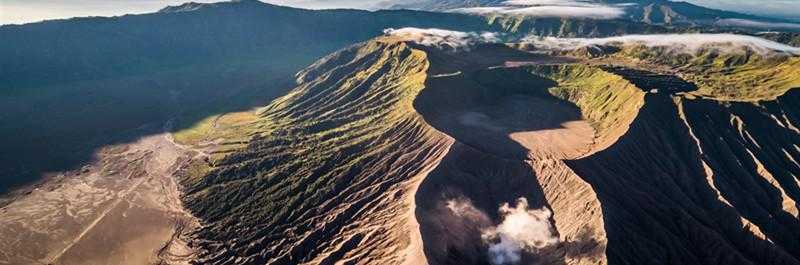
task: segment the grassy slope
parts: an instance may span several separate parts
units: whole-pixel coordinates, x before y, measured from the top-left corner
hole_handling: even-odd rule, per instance
[[[602,149],[616,141],[619,136],[627,130],[627,126],[632,121],[639,109],[643,105],[644,93],[633,84],[619,76],[605,71],[595,66],[573,65],[560,65],[556,66],[545,66],[532,68],[532,73],[550,78],[558,82],[558,86],[550,89],[550,93],[574,103],[581,108],[583,116],[591,122],[596,131],[597,145],[594,149]]]
[[[202,263],[220,263],[241,258],[242,262],[288,264],[308,262],[330,262],[344,258],[365,259],[381,257],[379,264],[399,262],[410,241],[404,215],[409,210],[407,186],[447,149],[448,141],[425,124],[411,106],[424,84],[428,57],[402,43],[375,41],[349,48],[323,59],[298,75],[299,87],[262,110],[258,121],[252,124],[253,140],[246,148],[210,165],[196,164],[183,181],[188,188],[187,205],[209,224],[198,233],[206,250]],[[728,128],[711,124],[730,121],[725,114],[707,118],[704,114],[732,103],[697,98],[702,104],[675,105],[678,96],[667,93],[646,94],[629,81],[596,65],[531,66],[530,73],[555,80],[558,86],[548,92],[575,103],[598,130],[602,145],[583,158],[566,162],[569,168],[550,171],[540,169],[536,174],[571,174],[570,168],[591,185],[600,200],[607,234],[609,263],[638,264],[656,259],[667,264],[715,262],[723,264],[795,264],[792,250],[796,243],[791,229],[798,224],[783,213],[792,209],[791,198],[798,196],[791,182],[791,171],[798,155],[788,149],[796,142],[791,131],[796,121],[795,96],[762,103],[773,116],[759,114],[759,105],[736,102],[739,115],[759,129],[742,130],[745,126],[734,123]],[[483,173],[470,175],[475,179],[459,179],[462,183],[480,182],[486,168],[465,158],[474,158],[484,164],[491,160],[472,155],[457,145],[449,166]],[[747,201],[740,184],[730,184],[756,177],[776,176],[777,182],[756,182],[764,191],[752,191],[763,199]],[[767,150],[739,146],[729,151],[704,152],[722,136],[731,144],[754,137],[760,140],[752,146],[770,146]],[[565,208],[556,210],[556,217],[575,208],[570,204],[560,204],[551,182],[541,182],[548,200]],[[734,161],[748,161],[748,151],[759,157],[756,161],[737,170],[751,176],[727,172]],[[785,129],[779,141],[768,141],[776,120]],[[442,174],[458,176],[445,168],[433,172],[433,179]],[[387,199],[386,194],[397,194],[397,198]],[[546,180],[553,176],[545,175],[536,177]]]
[[[790,89],[800,87],[800,57],[784,55],[763,55],[747,50],[727,52],[722,52],[710,50],[701,50],[693,54],[681,53],[662,48],[649,48],[637,46],[629,46],[613,56],[626,60],[639,60],[650,64],[663,65],[678,70],[683,78],[698,85],[698,90],[693,94],[722,100],[739,101],[754,101],[766,99],[774,99]]]
[[[405,226],[407,215],[411,213],[408,190],[420,172],[446,149],[448,141],[425,124],[412,108],[412,101],[422,88],[428,66],[423,52],[412,50],[403,43],[372,41],[343,50],[324,59],[300,74],[301,85],[263,109],[257,122],[253,124],[256,137],[245,150],[229,155],[204,175],[187,175],[183,182],[187,188],[186,205],[207,223],[198,235],[211,241],[201,245],[210,251],[204,257],[204,263],[220,263],[241,257],[243,262],[253,263],[294,264],[311,261],[322,262],[338,260],[344,256],[384,263],[395,263],[402,259],[403,252],[410,244],[410,228]],[[395,194],[391,200],[381,199],[388,194]],[[368,224],[382,223],[379,227]]]
[[[410,26],[451,28],[465,30],[476,30],[489,28],[482,19],[456,14],[439,14],[411,11],[389,11],[373,12],[349,10],[310,11],[246,1],[225,3],[189,12],[144,14],[110,18],[84,18],[0,27],[0,57],[4,57],[0,64],[0,142],[5,148],[0,154],[0,194],[7,188],[37,180],[42,173],[72,169],[90,160],[94,150],[108,144],[128,141],[158,131],[167,119],[178,118],[174,130],[186,129],[209,117],[223,113],[242,111],[265,105],[295,85],[293,75],[317,59],[344,46],[380,35],[384,28]]]

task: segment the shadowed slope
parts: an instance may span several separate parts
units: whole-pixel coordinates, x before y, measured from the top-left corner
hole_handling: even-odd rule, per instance
[[[740,210],[736,204],[728,204],[729,199],[719,195],[718,186],[710,181],[719,173],[712,167],[708,169],[696,143],[709,144],[709,139],[693,137],[692,132],[680,116],[679,110],[670,97],[653,93],[646,97],[644,106],[625,134],[614,144],[607,149],[582,159],[566,163],[595,188],[602,203],[608,237],[608,256],[610,264],[707,264],[711,263],[728,264],[798,264],[798,260],[786,251],[793,248],[777,241],[775,245],[758,237],[758,229],[741,221]],[[748,192],[742,199],[755,195]],[[711,139],[716,139],[720,135],[713,135]]]
[[[483,45],[455,53],[404,43],[396,37],[385,37],[345,49],[322,59],[298,75],[299,87],[261,110],[259,120],[251,125],[252,139],[247,147],[209,165],[207,171],[185,176],[186,203],[207,225],[196,233],[196,242],[203,250],[201,264],[331,264],[337,262],[388,264],[489,264],[497,242],[482,235],[504,221],[498,206],[524,197],[532,208],[553,212],[544,220],[555,243],[519,252],[521,261],[551,264],[798,264],[796,250],[797,204],[797,95],[786,87],[776,86],[776,91],[791,91],[774,101],[731,103],[693,97],[696,86],[673,74],[594,64],[573,64],[571,59],[521,53],[503,45]],[[544,136],[553,131],[568,137],[579,149]]]
[[[713,185],[720,195],[729,204],[736,208],[744,221],[758,227],[757,235],[767,238],[795,257],[800,257],[800,224],[797,201],[800,197],[800,166],[797,161],[800,161],[800,132],[797,128],[800,124],[799,94],[797,90],[793,90],[773,101],[765,101],[754,103],[739,103],[725,104],[704,100],[683,100],[680,105],[690,127],[699,144],[703,160],[713,173],[710,177]]]
[[[416,195],[418,204],[417,213],[425,246],[425,254],[430,264],[488,264],[497,257],[489,250],[496,242],[484,238],[486,230],[502,222],[497,206],[524,198],[529,202],[531,209],[546,209],[553,212],[553,217],[547,220],[555,229],[551,233],[562,242],[540,249],[520,251],[521,264],[603,264],[605,243],[599,206],[590,187],[561,162],[563,158],[580,156],[591,148],[595,130],[582,116],[579,108],[570,102],[552,95],[549,89],[559,86],[556,81],[531,73],[531,67],[504,67],[512,61],[511,65],[520,65],[562,62],[568,59],[518,53],[504,45],[478,47],[468,52],[452,54],[426,49],[431,62],[426,88],[415,101],[415,106],[432,126],[454,138],[456,142],[438,166],[425,179]]]

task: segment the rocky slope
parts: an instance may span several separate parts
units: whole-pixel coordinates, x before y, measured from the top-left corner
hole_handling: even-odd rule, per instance
[[[490,254],[481,238],[482,229],[501,221],[496,208],[503,203],[526,197],[532,207],[552,207],[554,234],[562,243],[542,250],[549,262],[572,264],[588,264],[602,261],[605,244],[600,207],[589,185],[579,179],[561,160],[565,154],[576,156],[591,144],[593,131],[588,123],[581,121],[579,109],[541,90],[510,84],[499,91],[488,80],[476,81],[472,77],[491,78],[512,73],[484,72],[486,66],[512,59],[546,60],[502,46],[491,46],[457,55],[421,46],[411,46],[393,37],[386,37],[349,48],[327,57],[300,74],[298,88],[263,109],[255,124],[253,139],[245,149],[213,163],[202,173],[186,174],[183,183],[187,186],[186,205],[206,223],[198,233],[197,245],[203,249],[201,263],[284,264],[322,264],[346,260],[354,263],[409,264],[467,262],[487,263]],[[452,199],[471,201],[477,211],[490,216],[485,220],[462,220],[444,205]],[[565,132],[586,137],[582,145],[566,145],[546,152],[536,149],[546,146],[543,141]],[[563,113],[549,121],[538,121],[540,108],[559,107]],[[574,125],[555,132],[536,133],[537,128],[558,127],[560,119],[573,119]],[[486,114],[503,119],[494,124],[481,119]],[[460,93],[451,92],[455,84],[469,85]],[[447,109],[438,108],[456,102],[453,116]],[[507,130],[520,132],[514,139],[505,138]],[[544,104],[534,109],[524,110],[530,102]],[[526,260],[541,260],[538,255],[524,254]],[[531,84],[545,80],[528,74]],[[463,229],[456,233],[449,228],[459,223]],[[526,119],[530,124],[516,122],[514,117]],[[501,101],[517,107],[504,108]],[[517,92],[530,94],[516,99]],[[448,75],[453,71],[465,74]]]
[[[300,86],[264,109],[258,122],[256,136],[246,149],[217,162],[207,175],[187,178],[184,182],[187,187],[186,203],[188,207],[208,223],[197,235],[205,239],[200,245],[208,250],[200,263],[291,264],[312,263],[326,264],[346,260],[390,264],[423,257],[418,231],[414,224],[414,191],[428,170],[432,169],[453,141],[430,128],[412,108],[412,101],[422,88],[428,65],[425,54],[402,43],[378,40],[349,48],[325,58],[298,76]]]
[[[28,153],[2,152],[1,162],[26,168],[3,167],[2,172],[36,172],[24,158],[62,167],[57,158],[41,158],[44,149],[84,157],[69,151],[85,142],[70,137],[89,137],[94,148],[111,140],[97,137],[172,118],[188,119],[174,139],[161,134],[138,161],[136,151],[95,165],[107,165],[81,178],[123,190],[132,182],[136,194],[149,194],[147,188],[170,187],[153,197],[171,199],[152,227],[163,227],[146,247],[170,237],[168,219],[184,205],[200,222],[188,239],[179,232],[178,252],[156,257],[165,262],[190,260],[202,264],[800,264],[800,223],[798,219],[800,141],[798,137],[800,58],[791,54],[772,55],[775,51],[699,49],[691,53],[645,45],[600,45],[570,50],[547,51],[530,45],[476,44],[462,39],[481,35],[453,32],[410,39],[415,34],[379,36],[385,28],[411,26],[500,32],[512,38],[527,35],[580,37],[669,31],[665,27],[633,22],[474,16],[411,11],[299,10],[246,1],[215,4],[189,4],[165,9],[155,14],[109,18],[90,18],[1,27],[0,54],[19,59],[0,62],[0,84],[10,84],[9,97],[0,98],[4,117],[27,117],[18,123],[0,123],[5,141]],[[48,191],[35,191],[0,211],[11,214],[0,222],[23,227],[32,216],[52,227],[67,227],[47,217],[75,187],[49,182]],[[102,207],[113,219],[95,216],[96,210],[81,211],[80,221],[103,229],[95,231],[76,224],[68,234],[102,238],[101,232],[144,216],[122,206],[139,203],[124,194],[104,197],[113,207]],[[4,262],[20,249],[32,252],[24,260],[80,262],[91,243],[54,242],[55,252],[12,243],[0,250]],[[327,52],[364,40],[323,58],[290,79],[289,74]],[[116,142],[124,142],[153,133],[143,126]],[[119,175],[117,166],[154,180],[149,182]],[[180,177],[183,204],[174,202],[179,190],[171,181],[174,173]],[[188,156],[177,142],[195,145],[197,155]],[[272,102],[252,113],[231,113],[266,102]],[[160,165],[155,175],[141,173],[149,162]],[[71,197],[84,208],[93,203],[78,195]],[[21,238],[16,229],[0,231],[11,238]],[[50,53],[40,52],[54,42],[63,43]],[[56,216],[71,223],[72,209]],[[33,227],[36,240],[53,242]],[[125,244],[111,236],[109,250]],[[431,38],[441,38],[447,45],[431,45]],[[46,210],[33,214],[19,205]],[[181,159],[158,156],[178,152]],[[118,261],[99,256],[97,263]],[[31,111],[29,101],[44,107]],[[134,239],[145,232],[124,235]]]
[[[460,50],[442,50],[404,41],[402,36],[387,36],[344,49],[319,61],[298,75],[298,87],[262,110],[246,148],[203,166],[205,170],[185,175],[186,205],[205,223],[194,241],[201,250],[201,264],[328,264],[340,261],[355,264],[644,264],[798,264],[798,162],[797,95],[793,82],[762,82],[755,95],[745,82],[725,91],[745,91],[725,98],[718,88],[700,81],[730,78],[712,71],[701,75],[682,59],[661,61],[646,56],[624,47],[600,58],[561,57],[543,53],[531,54],[503,45],[482,45]],[[723,53],[712,58],[731,63],[719,65],[732,75],[764,79],[748,71],[755,62],[771,62],[774,81],[795,71],[794,57],[773,58],[753,54],[744,61]],[[534,220],[514,231],[507,220]],[[700,55],[688,62],[717,62]],[[648,69],[629,63],[635,58]]]

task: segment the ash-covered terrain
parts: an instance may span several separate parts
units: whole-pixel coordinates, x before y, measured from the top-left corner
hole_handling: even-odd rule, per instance
[[[539,16],[508,11],[518,8],[540,9],[553,3],[490,3],[477,7],[451,1],[417,3],[416,8],[441,9],[448,12],[400,10],[303,10],[250,1],[170,6],[157,13],[109,18],[84,18],[0,27],[0,56],[19,59],[0,61],[0,85],[7,87],[0,101],[4,150],[0,157],[4,193],[0,210],[0,264],[750,264],[800,264],[800,53],[796,33],[718,24],[721,19],[763,19],[664,1],[647,1],[636,6],[610,1],[571,1],[568,6],[621,9],[624,15],[609,17]]]

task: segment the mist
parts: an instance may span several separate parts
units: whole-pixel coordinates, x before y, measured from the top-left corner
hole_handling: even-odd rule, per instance
[[[635,44],[650,47],[667,47],[681,53],[695,53],[701,50],[713,49],[722,52],[743,52],[743,47],[763,55],[772,54],[785,54],[800,55],[800,48],[790,46],[761,38],[751,36],[731,34],[654,34],[652,35],[631,35],[603,38],[556,38],[552,37],[542,38],[526,38],[521,42],[530,43],[539,48],[548,49],[569,50],[594,45],[628,45]]]
[[[800,24],[792,23],[779,23],[758,21],[745,19],[721,19],[716,22],[717,25],[724,26],[730,26],[743,27],[765,29],[787,29],[796,30],[800,29]]]
[[[484,7],[462,8],[451,10],[453,12],[486,15],[492,14],[511,15],[518,15],[536,17],[552,17],[575,18],[608,19],[613,19],[621,17],[625,14],[624,8],[620,5],[611,5],[599,4],[586,1],[564,0],[511,0],[503,2],[504,6],[492,7]]]

